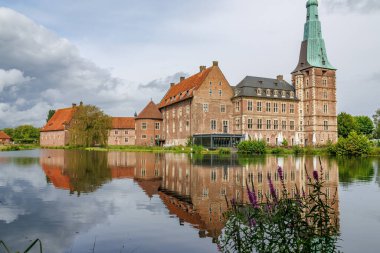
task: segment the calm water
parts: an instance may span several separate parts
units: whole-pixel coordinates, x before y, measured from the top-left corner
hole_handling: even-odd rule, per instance
[[[258,190],[264,193],[268,192],[266,178],[268,173],[275,177],[277,165],[283,165],[289,192],[293,192],[295,184],[300,188],[305,184],[304,165],[310,170],[320,167],[317,157],[281,157],[269,156],[250,159],[207,156],[196,158],[181,154],[154,154],[150,153],[96,152],[49,150],[29,151],[0,153],[0,239],[15,251],[25,249],[32,240],[39,238],[43,241],[44,252],[52,253],[73,252],[133,252],[217,252],[215,241],[223,227],[222,213],[226,210],[225,197],[246,200],[245,181],[253,180]],[[379,252],[380,244],[379,236],[380,224],[380,179],[378,158],[339,160],[323,158],[322,162],[328,183],[326,190],[332,196],[338,188],[338,201],[334,207],[339,214],[342,251],[347,252]]]

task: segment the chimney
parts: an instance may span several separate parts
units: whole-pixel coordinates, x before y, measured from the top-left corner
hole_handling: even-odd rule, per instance
[[[175,83],[170,83],[170,87],[171,87],[175,85]]]
[[[181,76],[180,78],[180,82],[184,81],[185,79],[185,77]]]
[[[213,61],[212,65],[214,66],[218,66],[218,61]]]
[[[278,75],[277,78],[278,81],[283,81],[283,75]]]
[[[72,103],[72,106],[73,108],[76,107],[76,103]]]
[[[203,72],[206,68],[206,66],[200,66],[200,72]]]

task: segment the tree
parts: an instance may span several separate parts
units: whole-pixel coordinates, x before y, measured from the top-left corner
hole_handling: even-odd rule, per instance
[[[48,113],[46,121],[47,123],[55,113],[56,111],[51,109],[51,110],[48,111]]]
[[[375,127],[375,132],[374,137],[378,139],[380,139],[380,110],[379,108],[373,116],[374,123]]]
[[[343,137],[346,138],[350,133],[350,132],[358,130],[357,129],[357,124],[354,117],[347,113],[343,112],[338,115],[338,133],[339,137]]]
[[[356,122],[358,133],[362,134],[373,137],[372,136],[374,129],[374,125],[371,119],[367,116],[355,116],[354,118]]]
[[[38,128],[36,128],[31,125],[22,125],[12,129],[5,129],[6,131],[10,133],[10,135],[15,142],[20,143],[34,143],[38,142],[40,136],[40,132]]]
[[[4,128],[3,130],[6,134],[12,138],[13,138],[14,130],[13,128]]]
[[[111,118],[98,108],[98,107],[91,105],[82,105],[77,107],[76,111],[70,124],[69,131],[70,138],[69,143],[72,146],[78,146],[87,147],[97,145],[106,146],[108,138],[108,131],[111,127]]]

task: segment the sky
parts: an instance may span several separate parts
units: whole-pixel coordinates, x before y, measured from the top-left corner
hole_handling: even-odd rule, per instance
[[[217,60],[229,83],[234,86],[247,75],[275,78],[279,74],[284,74],[286,81],[291,82],[290,74],[297,64],[306,16],[305,0],[106,0],[62,0],[58,1],[44,0],[0,0],[0,128],[29,124],[39,127],[44,125],[49,109],[68,107],[80,101],[98,106],[111,116],[131,116],[142,109],[152,99],[158,104],[171,82],[179,82],[180,76],[188,76],[198,72],[200,64],[210,66],[213,60]],[[329,60],[337,69],[337,87],[338,113],[343,111],[356,115],[373,115],[376,109],[380,108],[380,34],[377,29],[380,22],[380,0],[319,0],[320,17]]]

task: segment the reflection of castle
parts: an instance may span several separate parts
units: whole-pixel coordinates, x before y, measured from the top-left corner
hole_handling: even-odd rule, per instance
[[[176,215],[181,223],[186,222],[191,224],[199,230],[199,235],[215,238],[219,235],[224,225],[223,214],[227,208],[226,200],[234,198],[240,201],[249,202],[246,190],[246,182],[254,184],[256,192],[260,200],[265,200],[265,195],[269,195],[268,177],[271,178],[278,194],[281,194],[282,187],[277,169],[279,164],[283,168],[286,187],[290,196],[295,196],[297,189],[304,190],[308,195],[307,176],[303,167],[307,167],[308,175],[312,176],[312,171],[320,168],[319,161],[316,157],[276,157],[272,156],[257,158],[248,161],[231,158],[227,160],[221,160],[216,157],[208,156],[201,159],[189,159],[188,155],[182,154],[130,153],[122,152],[86,152],[107,157],[101,169],[107,172],[90,173],[101,178],[83,180],[75,178],[82,173],[73,171],[69,164],[78,164],[72,161],[75,157],[69,151],[57,150],[42,150],[41,165],[49,180],[58,188],[74,191],[84,191],[84,189],[95,189],[108,180],[115,179],[129,178],[135,180],[148,196],[158,195],[164,203],[170,214]],[[324,169],[324,177],[326,181],[325,193],[332,198],[338,186],[338,167],[335,161],[323,160],[322,165]],[[333,206],[338,214],[338,200]],[[88,186],[89,183],[98,183],[99,185]],[[74,181],[83,183],[81,184],[73,184]],[[103,162],[104,158],[96,159]],[[83,159],[84,153],[79,156]],[[78,172],[82,169],[77,167]],[[83,188],[83,184],[88,188]]]

